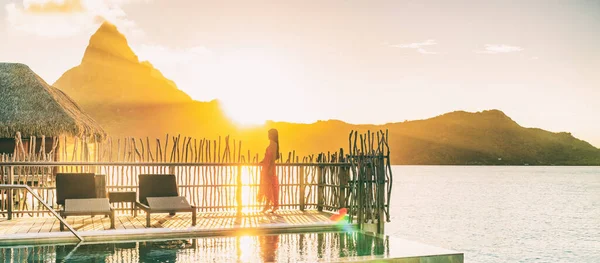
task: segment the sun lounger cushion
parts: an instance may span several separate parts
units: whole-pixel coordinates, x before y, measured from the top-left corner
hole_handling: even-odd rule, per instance
[[[153,210],[177,210],[192,209],[191,205],[188,202],[185,197],[179,196],[174,197],[149,197],[147,198],[149,206]]]
[[[94,198],[92,199],[69,199],[65,200],[65,207],[64,212],[67,213],[110,213],[111,209],[108,198]]]

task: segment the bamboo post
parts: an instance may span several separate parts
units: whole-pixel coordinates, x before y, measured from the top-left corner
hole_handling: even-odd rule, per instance
[[[378,234],[384,234],[385,226],[384,214],[385,202],[384,197],[385,177],[385,170],[383,156],[379,154],[378,158],[377,185],[377,214],[378,218],[377,227]]]
[[[348,185],[348,171],[346,167],[344,166],[340,166],[342,167],[338,167],[337,171],[338,177],[339,188],[338,202],[339,208],[344,208],[347,206],[346,203],[346,188]],[[341,163],[345,162],[343,152],[343,148],[341,148],[339,152],[339,155],[338,162]]]
[[[299,192],[299,207],[300,211],[304,211],[305,209],[305,171],[304,166],[300,166],[299,169],[299,183],[300,187]]]
[[[14,189],[10,188],[12,189],[8,189],[8,196],[7,215],[7,219],[10,220],[12,219],[13,201],[13,193]],[[10,166],[9,169],[9,184],[13,184],[14,182],[14,166]]]
[[[242,167],[241,165],[237,165],[236,184],[236,193],[237,213],[241,215],[242,209]]]
[[[317,168],[318,185],[317,194],[317,210],[319,211],[323,211],[324,188],[323,171],[323,166],[319,165]]]
[[[338,171],[339,193],[338,200],[339,208],[344,208],[347,206],[346,201],[346,188],[348,184],[348,171],[346,167],[340,167],[339,166]]]
[[[364,173],[362,165],[362,161],[359,159],[357,173],[358,180],[357,189],[357,199],[358,203],[357,218],[359,224],[359,228],[362,229],[363,225],[363,218],[364,209],[363,211],[364,195],[364,188],[363,179]]]

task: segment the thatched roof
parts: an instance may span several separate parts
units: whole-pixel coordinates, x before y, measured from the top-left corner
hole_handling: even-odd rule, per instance
[[[17,63],[0,63],[0,138],[12,138],[20,131],[23,137],[34,136],[58,136],[63,135],[76,136],[93,135],[104,139],[106,132],[69,97],[61,91],[49,85],[26,65]]]

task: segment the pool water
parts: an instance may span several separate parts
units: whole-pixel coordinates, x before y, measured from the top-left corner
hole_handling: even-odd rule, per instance
[[[355,257],[370,256],[385,257],[389,255],[389,240],[386,236],[382,238],[359,232],[322,232],[318,233],[286,234],[254,236],[219,237],[186,239],[143,241],[120,243],[81,244],[28,246],[16,247],[0,247],[0,262],[134,262],[296,262],[341,261]]]

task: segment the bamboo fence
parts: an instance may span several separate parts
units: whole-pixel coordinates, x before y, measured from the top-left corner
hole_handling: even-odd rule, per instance
[[[0,154],[0,181],[4,184],[28,184],[50,205],[56,206],[56,173],[72,173],[91,172],[103,176],[107,191],[137,191],[138,174],[161,173],[176,175],[180,193],[202,212],[253,211],[263,207],[256,200],[260,176],[259,155],[243,149],[243,143],[227,136],[212,140],[166,135],[164,139],[134,138],[106,139],[102,141],[92,137],[41,137],[41,145],[36,145],[37,138],[31,137],[26,145],[18,132],[15,138],[15,149],[13,154]],[[353,131],[349,137],[348,155],[343,150],[299,157],[293,150],[277,161],[277,173],[280,185],[280,208],[285,209],[315,209],[335,212],[344,207],[349,209],[351,218],[367,223],[386,217],[389,222],[389,206],[392,178],[390,163],[387,131],[369,132],[363,134]],[[40,216],[44,214],[43,207],[26,194],[14,190],[12,213],[18,215]],[[5,216],[8,210],[9,190],[0,193],[0,215]],[[115,208],[123,212],[130,212],[128,203],[114,203]],[[45,149],[47,139],[53,140],[51,149]]]

